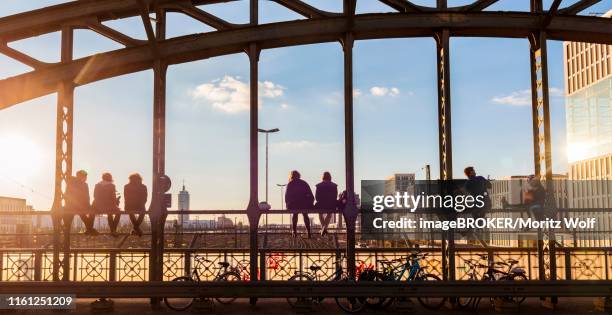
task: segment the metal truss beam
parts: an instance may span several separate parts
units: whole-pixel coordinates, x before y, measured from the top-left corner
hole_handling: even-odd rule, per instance
[[[249,222],[249,247],[250,275],[257,275],[258,257],[258,227],[261,214],[258,204],[259,199],[258,192],[258,138],[259,134],[258,115],[258,81],[260,49],[256,43],[251,43],[247,51],[249,59],[250,71],[250,110],[249,133],[250,148],[249,183],[249,202],[247,206],[247,214]],[[253,276],[250,281],[258,281],[257,277]],[[252,21],[257,17],[252,16]]]
[[[234,24],[230,23],[207,12],[198,8],[189,2],[181,2],[179,3],[165,6],[168,10],[173,11],[181,12],[205,24],[218,30],[225,30],[235,28],[241,26]]]
[[[581,0],[566,8],[559,10],[560,15],[561,14],[568,15],[575,15],[588,8],[600,2],[602,0]]]
[[[441,180],[448,180],[452,179],[452,150],[451,117],[451,101],[450,78],[450,38],[448,29],[444,29],[436,35],[437,47],[437,69],[438,93],[439,147],[440,177]]]
[[[61,30],[62,27],[81,23],[94,19],[101,22],[111,20],[131,17],[140,15],[141,11],[139,0],[107,0],[103,1],[95,0],[80,0],[52,6],[1,18],[0,19],[0,39],[8,42],[36,36]],[[236,0],[191,0],[192,5],[199,5],[219,3],[235,1]],[[183,2],[186,0],[156,0],[155,2],[158,7],[162,7],[165,5]],[[151,7],[149,13],[155,13],[154,9]]]
[[[10,47],[5,43],[0,43],[0,53],[1,53],[26,65],[35,69],[40,69],[50,64],[41,61],[28,55],[21,52]]]
[[[122,33],[115,30],[97,21],[87,21],[85,24],[86,27],[95,32],[127,47],[131,47],[140,45],[146,43],[146,41],[140,40],[135,39]]]
[[[358,210],[355,205],[354,176],[354,152],[353,91],[353,53],[354,39],[352,33],[347,32],[342,40],[344,61],[344,115],[345,157],[345,171],[347,198],[347,203],[343,214],[345,219],[347,232],[346,239],[346,248],[347,266],[349,278],[355,279],[356,275],[355,264],[355,246],[356,238],[355,233]]]
[[[446,1],[442,0],[437,1],[437,8],[417,5],[409,1],[405,0],[378,0],[385,4],[400,12],[432,12],[441,9],[447,11],[455,12],[468,11],[482,11],[500,0],[478,0],[470,4],[461,6],[453,7],[447,7]]]
[[[432,8],[425,7],[417,5],[416,5],[406,0],[379,0],[383,3],[400,12],[421,12],[435,10]]]
[[[466,6],[465,5],[463,10],[466,11],[481,11],[494,4],[500,0],[479,0],[471,4]]]
[[[545,26],[549,25],[552,19],[557,15],[558,11],[560,5],[563,0],[554,0],[554,2],[552,3],[550,8],[544,20],[543,25]]]
[[[261,49],[283,47],[296,45],[338,41],[352,23],[353,36],[356,40],[381,38],[433,36],[439,29],[448,28],[450,36],[468,36],[526,38],[542,25],[541,15],[527,13],[447,12],[440,13],[406,14],[399,13],[356,15],[349,22],[347,17],[338,17],[293,21],[260,25],[218,32],[205,33],[158,41],[160,58],[169,65],[222,55],[242,52],[251,42],[256,41]],[[58,83],[64,81],[72,82],[77,86],[112,77],[152,68],[155,57],[147,45],[141,45],[82,58],[68,63],[57,64],[0,81],[0,90],[13,92],[0,94],[0,109],[57,91]],[[546,28],[548,39],[595,42],[605,44],[612,44],[612,29],[608,18],[556,16]]]
[[[486,282],[480,281],[414,282],[408,286],[403,282],[364,282],[336,281],[268,281],[246,282],[225,282],[221,281],[190,283],[186,282],[74,282],[67,283],[39,281],[35,282],[4,282],[0,289],[0,293],[13,295],[28,294],[45,294],[61,292],[69,292],[80,298],[96,298],[100,297],[113,298],[188,297],[251,297],[266,298],[311,297],[316,290],[316,296],[325,297],[466,297],[515,296],[537,297],[547,295],[553,295],[563,297],[602,297],[611,296],[612,281],[608,280],[587,281],[581,280],[557,281],[506,281]]]
[[[73,144],[74,83],[68,80],[58,82],[56,126],[56,148],[54,198],[52,207],[53,215],[53,280],[69,280],[70,262],[70,233],[73,215],[64,213],[66,184],[72,174]],[[61,37],[61,62],[64,64],[71,62],[73,58],[73,28],[66,27],[62,30]]]
[[[338,13],[327,12],[316,8],[302,1],[296,0],[271,0],[301,15],[308,18],[318,18],[336,16],[342,15]]]
[[[159,58],[158,40],[165,40],[166,26],[166,17],[163,9],[156,8],[155,33],[149,19],[148,10],[148,4],[143,1],[141,5],[141,17],[145,27],[149,41],[148,47],[151,54],[154,58],[153,63],[154,84],[153,95],[153,143],[152,162],[153,166],[152,173],[152,196],[149,210],[151,223],[151,243],[149,263],[149,279],[160,282],[163,278],[164,241],[164,228],[167,215],[167,209],[163,201],[166,188],[162,187],[162,178],[165,174],[166,112],[166,84],[167,64]],[[157,305],[160,300],[151,300],[152,305]]]
[[[249,98],[249,145],[250,143],[249,152],[250,157],[249,172],[249,201],[246,210],[249,223],[249,272],[252,276],[249,282],[254,283],[258,281],[258,256],[258,227],[261,214],[259,207],[258,172],[259,163],[258,155],[259,149],[258,140],[259,134],[258,113],[259,95],[258,91],[259,83],[259,60],[261,49],[255,41],[248,42],[248,46],[245,51],[249,59]],[[249,21],[250,25],[257,25],[259,21],[258,8],[259,4],[259,0],[249,0]],[[250,303],[254,305],[257,300],[251,296]],[[262,269],[261,275],[265,276],[265,270]],[[260,262],[265,264],[265,259]]]

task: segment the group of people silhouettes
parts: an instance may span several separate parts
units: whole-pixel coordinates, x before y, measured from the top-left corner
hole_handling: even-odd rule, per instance
[[[85,234],[94,235],[100,234],[94,227],[94,220],[97,215],[106,214],[110,231],[113,236],[118,235],[117,230],[120,220],[120,202],[121,198],[116,189],[112,175],[108,173],[103,173],[100,181],[94,187],[94,200],[90,202],[89,187],[87,183],[88,173],[83,170],[79,170],[74,177],[68,178],[65,195],[65,209],[68,214],[63,220],[70,226],[74,214],[79,215],[85,226]],[[322,181],[316,185],[316,191],[314,195],[308,183],[301,179],[300,173],[295,170],[291,172],[285,195],[286,206],[289,211],[293,212],[292,221],[293,237],[297,236],[298,215],[302,213],[309,238],[311,237],[310,220],[306,211],[316,209],[329,213],[318,213],[322,229],[320,235],[326,235],[328,226],[335,212],[344,210],[347,202],[346,190],[338,196],[338,189],[329,172],[323,172]],[[147,188],[142,182],[142,177],[137,173],[129,175],[129,183],[124,186],[124,210],[128,213],[133,226],[132,234],[142,236],[143,232],[140,227],[144,219],[148,194]]]
[[[308,216],[307,210],[316,209],[326,213],[319,213],[319,218],[321,225],[321,236],[327,235],[327,228],[335,212],[344,210],[347,203],[347,195],[346,191],[342,192],[338,197],[338,191],[337,184],[333,183],[330,172],[324,172],[322,176],[322,181],[316,185],[316,190],[314,196],[308,183],[301,179],[301,175],[297,170],[293,170],[290,174],[285,195],[286,208],[293,213],[292,218],[292,236],[297,237],[297,225],[300,212],[303,216],[309,239],[311,235],[310,220]]]
[[[111,173],[103,173],[101,181],[96,184],[94,188],[94,200],[90,203],[89,187],[87,183],[87,172],[83,170],[79,170],[75,176],[68,179],[65,194],[65,210],[69,213],[74,214],[78,214],[85,226],[85,234],[97,236],[98,232],[94,227],[95,216],[99,214],[106,214],[110,231],[113,236],[117,236],[117,230],[120,220],[120,210],[119,206],[121,197],[117,192]],[[129,183],[124,186],[124,207],[129,216],[133,226],[132,235],[142,236],[143,233],[140,227],[144,219],[145,212],[148,193],[147,188],[142,182],[142,177],[137,173],[129,175]],[[71,219],[67,222],[71,223]]]

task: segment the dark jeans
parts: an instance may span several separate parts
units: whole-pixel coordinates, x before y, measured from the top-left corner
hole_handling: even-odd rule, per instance
[[[79,216],[84,224],[86,228],[86,231],[92,231],[94,228],[95,215],[93,214],[80,214]]]
[[[306,227],[308,235],[312,234],[311,233],[310,226],[310,221],[307,213],[301,213],[303,215],[304,223]],[[293,232],[296,233],[297,233],[297,226],[299,213],[294,213],[292,216],[292,224]]]
[[[108,223],[111,233],[115,233],[119,224],[121,216],[119,215],[121,214],[107,214],[107,219]]]
[[[138,231],[140,230],[140,226],[142,223],[145,217],[145,214],[143,213],[130,213],[129,216],[131,222],[133,226],[134,230]]]
[[[79,216],[83,222],[86,228],[86,231],[90,231],[93,230],[94,221],[95,219],[95,215],[93,214],[79,214]],[[63,216],[63,224],[64,230],[69,232],[71,228],[74,218],[75,214],[67,214]]]

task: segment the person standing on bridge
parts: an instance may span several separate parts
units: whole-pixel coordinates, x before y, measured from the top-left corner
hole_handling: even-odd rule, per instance
[[[285,197],[286,206],[289,211],[293,212],[292,221],[293,237],[297,237],[297,229],[298,217],[301,212],[303,216],[308,235],[308,238],[311,238],[310,220],[306,211],[313,208],[314,197],[311,189],[307,182],[301,179],[301,175],[297,170],[293,170],[290,175],[286,190]]]
[[[337,185],[332,181],[332,177],[329,171],[324,172],[322,177],[322,181],[316,185],[316,190],[315,195],[316,201],[315,208],[319,210],[323,210],[329,213],[319,213],[319,219],[321,226],[321,236],[327,235],[327,228],[331,219],[333,216],[336,209],[338,192]]]
[[[144,219],[144,213],[146,210],[145,204],[146,204],[148,195],[147,188],[142,182],[141,174],[135,173],[129,176],[129,183],[124,186],[125,210],[128,213],[133,226],[132,235],[142,236],[143,233],[140,227]]]
[[[90,203],[89,187],[87,183],[87,172],[83,170],[79,170],[74,177],[70,177],[67,182],[65,197],[65,208],[69,213],[66,217],[64,222],[72,222],[73,214],[78,214],[83,222],[86,229],[84,233],[90,235],[97,235],[98,233],[93,227],[95,218],[95,214],[91,213],[92,209]],[[69,215],[70,220],[65,220]]]
[[[120,219],[119,205],[120,199],[117,195],[116,190],[111,173],[102,173],[102,180],[95,185],[93,206],[96,211],[102,214],[106,212],[109,226],[112,236],[118,236],[117,229]]]

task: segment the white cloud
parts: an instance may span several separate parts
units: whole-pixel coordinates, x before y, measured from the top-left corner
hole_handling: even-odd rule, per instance
[[[531,92],[528,88],[527,90],[515,91],[508,95],[494,97],[492,100],[493,102],[498,104],[518,106],[531,105]]]
[[[362,95],[362,91],[359,89],[354,89],[353,92],[353,97],[356,98],[361,96]]]
[[[233,114],[241,112],[248,111],[250,107],[249,92],[249,84],[240,80],[240,78],[226,75],[221,79],[214,80],[209,83],[200,84],[194,89],[190,91],[190,96],[196,101],[210,103],[213,108],[220,111]],[[258,83],[260,96],[259,105],[263,103],[261,98],[277,98],[283,96],[285,88],[282,86],[269,81],[264,81]]]
[[[272,98],[276,98],[282,96],[283,96],[284,90],[285,88],[282,86],[269,81],[262,81],[264,82],[259,82],[259,93],[260,93],[262,97]]]
[[[531,105],[532,101],[531,89],[526,89],[524,90],[516,91],[511,93],[507,95],[499,96],[492,98],[492,102],[499,104],[517,106],[526,106]],[[561,89],[554,87],[549,88],[549,93],[550,97],[559,97],[563,96],[563,92]]]
[[[370,94],[374,96],[396,96],[400,94],[400,90],[398,88],[394,87],[389,88],[387,87],[381,87],[375,86],[371,88],[370,89]]]
[[[281,103],[280,106],[281,109],[286,110],[290,108],[291,106],[285,103]]]

